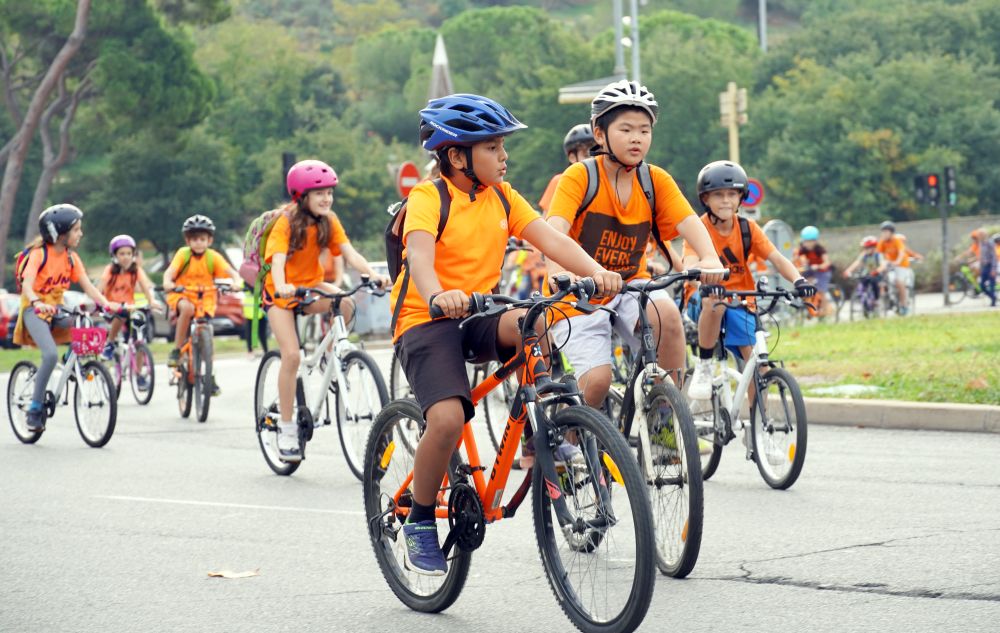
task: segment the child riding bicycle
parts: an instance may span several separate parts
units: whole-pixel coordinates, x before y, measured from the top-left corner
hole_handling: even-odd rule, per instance
[[[896,228],[893,222],[885,221],[880,226],[881,236],[878,242],[877,250],[885,259],[888,272],[886,276],[887,282],[894,285],[898,294],[898,313],[904,317],[909,311],[908,288],[914,283],[913,271],[910,265],[910,259],[905,242],[896,233]]]
[[[875,299],[879,297],[879,281],[886,268],[885,260],[877,250],[878,240],[873,236],[865,236],[860,243],[861,251],[859,255],[843,272],[844,278],[850,278],[857,272],[859,279],[859,283],[869,285]]]
[[[819,242],[820,230],[814,226],[805,226],[800,233],[801,241],[799,246],[795,253],[795,262],[802,275],[816,286],[817,292],[814,302],[816,316],[822,317],[827,315],[826,296],[832,274],[832,266],[828,252]]]
[[[175,348],[171,350],[168,361],[168,367],[177,367],[182,348],[188,339],[191,321],[196,311],[196,304],[200,301],[205,314],[210,317],[215,315],[217,292],[214,286],[215,279],[226,279],[236,288],[238,273],[221,254],[210,247],[213,242],[216,228],[213,221],[205,215],[197,214],[186,219],[181,228],[187,245],[178,250],[163,276],[163,289],[168,292],[167,303],[176,316]],[[212,396],[218,396],[220,391],[213,374],[212,379]],[[170,293],[176,287],[184,288],[183,293]]]
[[[711,399],[714,351],[720,335],[721,327],[725,319],[725,346],[731,348],[738,348],[744,359],[748,358],[755,340],[756,324],[754,316],[742,307],[716,308],[725,291],[751,291],[755,289],[753,277],[746,263],[750,253],[771,263],[784,278],[793,283],[800,297],[813,297],[816,293],[816,287],[808,283],[799,273],[795,266],[776,249],[756,223],[750,219],[738,217],[740,206],[748,195],[748,178],[741,165],[728,161],[715,161],[705,166],[698,175],[697,192],[705,211],[700,219],[711,237],[716,252],[721,256],[730,272],[729,279],[720,285],[712,285],[702,288],[701,312],[698,320],[699,358],[687,391],[691,400],[706,400]],[[686,267],[693,267],[699,258],[692,247],[685,242],[684,254]]]
[[[392,294],[395,350],[426,421],[426,430],[416,449],[412,487],[413,504],[403,530],[406,541],[404,560],[407,569],[426,575],[442,576],[448,568],[436,533],[435,506],[440,484],[465,423],[475,415],[465,363],[509,359],[521,341],[518,320],[526,310],[511,310],[500,316],[479,319],[460,329],[458,319],[468,314],[470,293],[489,293],[499,280],[508,237],[523,238],[574,273],[594,277],[599,292],[613,294],[621,290],[622,278],[600,266],[572,241],[540,220],[527,201],[504,181],[507,157],[503,137],[525,127],[506,108],[489,98],[463,93],[430,101],[420,113],[420,139],[425,149],[436,152],[441,170],[440,180],[418,184],[410,193],[402,232],[404,271]],[[443,205],[449,205],[448,220],[437,240]],[[441,310],[446,318],[431,320],[430,308]]]
[[[693,245],[700,258],[696,268],[711,270],[723,268],[708,235],[671,176],[661,168],[644,164],[659,111],[654,95],[638,83],[623,80],[607,85],[591,103],[591,125],[599,147],[590,153],[597,157],[572,165],[564,172],[546,218],[549,225],[570,237],[603,266],[622,275],[626,280],[650,278],[645,253],[651,236],[664,245],[679,233]],[[598,408],[604,402],[612,381],[612,326],[619,331],[625,341],[635,341],[633,332],[638,320],[638,302],[633,293],[607,298],[602,302],[618,314],[613,326],[610,313],[602,310],[586,315],[566,307],[551,330],[556,343],[563,347],[572,331],[573,344],[561,350],[575,370],[587,404]],[[657,338],[657,362],[673,376],[675,384],[681,385],[685,356],[684,332],[679,310],[665,290],[655,291],[647,310]],[[550,276],[562,270],[557,263],[549,262]],[[720,275],[705,275],[706,284],[719,281]],[[590,200],[585,199],[595,183],[600,183]],[[648,174],[651,191],[647,192],[644,174]],[[596,168],[596,180],[588,170]]]
[[[125,307],[134,305],[135,288],[138,283],[148,300],[148,305],[153,309],[159,310],[163,307],[154,297],[152,284],[142,267],[138,265],[136,242],[131,236],[122,234],[114,237],[109,243],[109,252],[112,262],[106,266],[96,287],[111,301],[120,303],[124,308],[112,319],[107,341],[101,356],[105,360],[112,360],[117,337],[129,315]],[[143,358],[138,356],[139,370],[142,369]],[[139,379],[141,388],[146,378],[140,375]]]
[[[300,360],[299,340],[295,326],[295,310],[301,302],[295,297],[296,287],[320,287],[330,292],[340,292],[337,287],[323,282],[324,271],[320,261],[320,250],[328,248],[332,257],[342,255],[347,264],[386,287],[391,283],[387,277],[374,272],[365,258],[355,250],[337,216],[332,212],[333,192],[339,181],[333,168],[319,160],[304,160],[293,165],[286,176],[286,187],[292,201],[283,208],[269,233],[264,252],[264,260],[271,267],[265,278],[262,302],[281,354],[281,363],[278,382],[280,420],[278,426],[278,454],[283,462],[298,462],[302,457],[297,424],[293,418],[296,378]],[[327,313],[331,307],[331,299],[321,299],[301,308],[304,314]],[[354,311],[353,300],[343,299],[338,306],[345,321],[349,323]]]
[[[37,346],[41,353],[41,362],[35,379],[34,392],[26,417],[28,431],[43,431],[45,427],[44,397],[49,378],[58,360],[57,343],[69,343],[70,318],[56,318],[57,309],[62,305],[64,292],[74,282],[78,283],[87,295],[106,311],[113,307],[108,300],[87,278],[83,263],[74,249],[78,246],[82,236],[82,210],[70,204],[58,204],[45,209],[39,217],[39,237],[29,244],[26,256],[20,260],[16,273],[21,285],[21,303],[13,340],[14,344]]]

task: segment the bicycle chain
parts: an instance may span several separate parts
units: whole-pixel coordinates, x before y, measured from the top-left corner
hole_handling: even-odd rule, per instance
[[[483,505],[475,489],[466,483],[458,483],[453,486],[449,497],[448,518],[450,530],[447,540],[453,541],[465,552],[470,552],[480,547],[485,537],[485,521]]]

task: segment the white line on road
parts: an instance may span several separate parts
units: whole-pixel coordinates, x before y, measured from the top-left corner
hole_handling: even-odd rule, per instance
[[[263,510],[321,513],[357,516],[363,516],[364,512],[312,508],[277,506],[259,505],[219,502],[154,498],[111,495],[94,495],[93,498],[126,501],[169,504],[203,506]]]

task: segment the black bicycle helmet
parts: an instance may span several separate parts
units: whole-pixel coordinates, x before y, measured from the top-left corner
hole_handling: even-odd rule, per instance
[[[565,137],[563,142],[564,152],[568,155],[570,150],[580,145],[587,145],[588,149],[594,145],[595,141],[591,125],[589,124],[580,124],[571,128]]]
[[[880,226],[880,230],[888,230],[894,232],[897,230],[893,222],[889,221],[883,221]]]
[[[186,219],[183,224],[182,228],[182,232],[186,235],[193,232],[206,232],[213,236],[216,229],[213,221],[205,215],[197,214]]]
[[[715,161],[703,167],[699,173],[697,180],[697,194],[705,211],[716,218],[702,198],[703,194],[716,190],[727,189],[735,189],[741,192],[741,202],[747,199],[748,193],[748,178],[744,169],[736,163],[729,161]]]
[[[45,242],[54,244],[60,235],[68,233],[74,225],[82,219],[84,213],[77,207],[70,204],[58,204],[46,208],[39,217],[39,232]]]

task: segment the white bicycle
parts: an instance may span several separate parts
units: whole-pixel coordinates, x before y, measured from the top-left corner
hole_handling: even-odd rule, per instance
[[[800,310],[805,306],[793,292],[783,289],[767,290],[767,277],[760,277],[755,291],[727,291],[724,297],[745,307],[747,298],[770,299],[768,305],[762,306],[760,301],[754,316],[756,328],[752,355],[747,363],[738,357],[733,367],[733,356],[720,342],[716,349],[716,368],[710,400],[688,400],[698,436],[713,442],[713,451],[702,455],[702,480],[708,480],[718,468],[723,447],[742,432],[747,459],[755,462],[764,481],[774,489],[786,489],[795,483],[801,472],[806,455],[807,441],[807,420],[805,406],[800,389],[794,377],[777,362],[770,359],[767,340],[770,335],[761,325],[761,316],[772,311],[779,301]],[[720,302],[718,306],[729,308],[729,304]],[[751,382],[755,391],[750,395]]]
[[[363,476],[364,452],[369,430],[376,416],[389,399],[384,379],[373,357],[353,344],[348,338],[349,331],[339,308],[341,300],[363,289],[376,295],[385,293],[365,275],[358,286],[344,293],[328,293],[318,288],[298,288],[296,295],[302,299],[297,311],[321,298],[332,298],[333,325],[308,356],[300,340],[300,361],[297,378],[295,412],[303,461],[305,457],[305,446],[312,438],[315,427],[332,425],[330,398],[334,398],[333,414],[336,418],[341,445],[350,471],[360,480]],[[285,462],[280,459],[277,444],[278,422],[280,418],[278,396],[278,374],[281,364],[280,351],[272,350],[261,359],[256,378],[254,406],[255,426],[261,451],[269,467],[278,475],[291,475],[299,466],[301,462]]]

